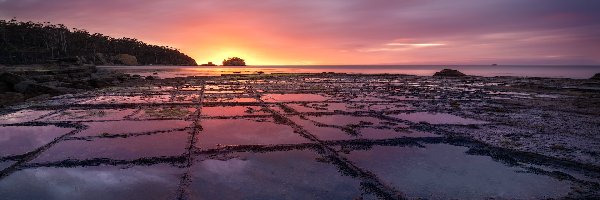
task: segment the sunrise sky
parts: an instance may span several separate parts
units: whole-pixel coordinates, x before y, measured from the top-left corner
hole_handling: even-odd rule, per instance
[[[200,63],[211,61],[219,63],[226,57],[237,56],[244,58],[252,65],[353,64],[596,64],[600,64],[600,1],[592,0],[375,0],[303,0],[295,1],[273,0],[60,0],[0,0],[0,18],[7,19],[15,17],[19,20],[48,21],[117,37],[133,37],[149,43],[172,46],[193,57]]]

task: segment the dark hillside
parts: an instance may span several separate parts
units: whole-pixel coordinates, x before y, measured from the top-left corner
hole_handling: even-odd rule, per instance
[[[69,62],[76,62],[82,64],[113,65],[196,65],[195,60],[174,48],[147,44],[134,38],[114,38],[98,33],[90,33],[82,29],[70,29],[62,24],[56,25],[48,23],[20,22],[13,19],[9,21],[4,20],[0,20],[0,64],[9,65],[43,64],[43,63],[64,61]]]

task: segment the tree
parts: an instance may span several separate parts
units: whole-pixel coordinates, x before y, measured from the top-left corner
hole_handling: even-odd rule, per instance
[[[94,64],[107,64],[99,62],[98,54],[102,54],[104,58],[110,58],[120,54],[126,54],[135,56],[141,65],[196,65],[194,59],[182,53],[177,49],[171,47],[165,46],[150,45],[133,38],[115,38],[96,33],[92,34],[85,30],[81,29],[71,29],[61,24],[55,25],[48,22],[43,23],[27,22],[21,22],[14,19],[10,20],[0,20],[0,64],[9,65],[42,64],[53,60],[69,58],[75,58],[85,63]]]
[[[245,60],[238,57],[231,57],[229,58],[224,60],[223,62],[223,66],[246,66]]]

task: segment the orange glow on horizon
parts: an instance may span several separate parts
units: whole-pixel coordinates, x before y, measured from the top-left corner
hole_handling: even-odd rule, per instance
[[[0,18],[7,19],[15,17],[19,20],[47,21],[118,38],[122,37],[135,38],[150,44],[170,46],[195,59],[198,64],[210,62],[221,64],[227,57],[241,57],[249,65],[405,65],[521,64],[600,64],[600,53],[596,50],[600,40],[597,33],[597,12],[584,1],[567,1],[560,3],[547,3],[548,9],[529,9],[533,3],[518,1],[479,2],[461,1],[457,2],[403,1],[299,1],[201,1],[183,0],[179,1],[141,0],[115,1],[109,4],[104,1],[70,1],[66,0],[46,1],[0,0]],[[498,13],[514,13],[506,16]],[[515,5],[523,9],[515,10]],[[562,8],[574,8],[569,11]]]

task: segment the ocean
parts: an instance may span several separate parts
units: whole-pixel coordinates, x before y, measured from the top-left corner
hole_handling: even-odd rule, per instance
[[[285,66],[255,66],[235,67],[213,66],[102,66],[100,68],[113,69],[132,74],[138,74],[144,76],[153,75],[162,78],[166,78],[192,76],[218,76],[222,74],[231,74],[235,73],[246,74],[254,74],[260,72],[267,74],[278,73],[316,73],[329,72],[359,74],[403,74],[425,76],[431,76],[436,72],[446,68],[456,69],[466,74],[471,75],[491,77],[496,76],[540,77],[587,79],[600,72],[600,66],[562,65],[500,65],[496,66],[488,65],[475,65],[459,66],[449,65],[445,66],[441,65],[319,65],[295,66],[287,65]]]

